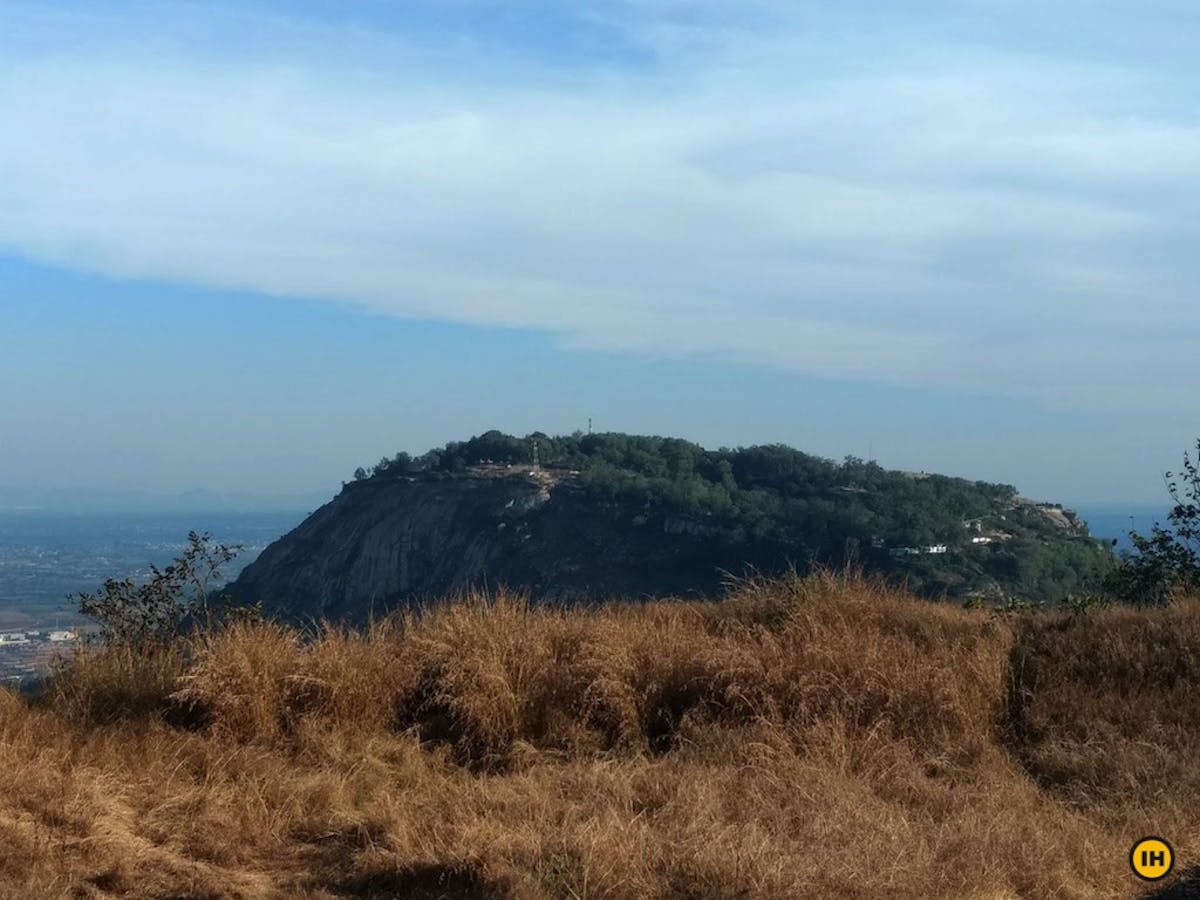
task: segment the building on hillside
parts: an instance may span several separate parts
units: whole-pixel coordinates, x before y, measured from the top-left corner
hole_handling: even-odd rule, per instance
[[[897,557],[932,554],[943,554],[947,553],[949,549],[948,545],[939,543],[934,545],[920,546],[915,547],[909,546],[890,548],[888,551],[890,556]]]

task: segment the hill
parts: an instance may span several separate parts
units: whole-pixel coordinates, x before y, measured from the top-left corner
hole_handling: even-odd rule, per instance
[[[1132,841],[1149,832],[1171,840],[1179,859],[1176,880],[1154,896],[1192,897],[1181,884],[1200,858],[1200,773],[1193,763],[1200,725],[1200,602],[1183,598],[1166,610],[1004,615],[925,602],[854,576],[819,575],[743,585],[722,603],[625,603],[557,611],[505,597],[437,606],[361,634],[329,630],[309,643],[278,623],[238,624],[175,644],[99,651],[80,657],[37,699],[0,694],[0,896],[124,898],[439,898],[443,900],[888,898],[895,900],[1140,897],[1148,890],[1128,870]]]
[[[995,598],[1021,596],[1052,602],[1097,583],[1112,563],[1112,554],[1071,511],[1019,498],[1014,487],[923,473],[896,472],[851,457],[838,464],[782,446],[711,450],[677,439],[613,434],[515,437],[492,432],[412,458],[402,453],[358,474],[335,498],[262,554],[229,589],[237,602],[260,602],[274,616],[295,620],[330,618],[350,621],[477,587],[508,586],[540,600],[596,601],[610,597],[716,596],[729,576],[754,571],[771,574],[852,563],[903,581],[921,594]]]

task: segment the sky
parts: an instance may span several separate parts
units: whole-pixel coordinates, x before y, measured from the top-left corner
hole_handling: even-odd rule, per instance
[[[1180,0],[717,2],[713,0],[308,0],[45,2],[0,0],[0,485],[282,493],[334,489],[357,465],[498,428],[512,433],[611,430],[678,435],[715,447],[780,441],[832,459],[852,454],[889,466],[1012,483],[1028,496],[1073,503],[1162,501],[1163,478],[1200,434],[1195,405],[1200,326],[1200,5]]]

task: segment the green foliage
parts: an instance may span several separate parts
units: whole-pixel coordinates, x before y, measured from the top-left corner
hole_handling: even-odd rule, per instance
[[[1044,534],[1036,520],[1026,526],[1021,534],[981,555],[980,564],[983,572],[996,583],[1006,585],[1009,591],[1022,596],[1064,601],[1069,594],[1098,590],[1111,568],[1111,555],[1107,548],[1087,537]]]
[[[1008,597],[992,611],[998,616],[1017,615],[1042,611],[1045,607],[1045,601],[1021,597]]]
[[[895,572],[923,592],[964,594],[998,587],[1052,601],[1097,585],[1111,565],[1111,553],[1081,529],[1065,532],[1032,504],[1018,499],[1013,486],[917,473],[893,472],[853,456],[838,462],[810,455],[780,444],[711,450],[680,439],[617,433],[509,436],[495,430],[412,458],[404,456],[375,467],[370,478],[443,477],[477,466],[507,466],[519,471],[533,465],[535,442],[541,467],[576,474],[575,483],[598,511],[640,509],[647,519],[684,521],[691,533],[712,536],[713,556],[765,567],[862,564],[876,571]],[[945,544],[947,554],[898,557],[888,551],[897,548],[925,548]],[[982,528],[1005,536],[993,546],[971,545],[971,536]]]
[[[75,595],[80,612],[99,624],[101,640],[110,645],[138,646],[150,641],[165,641],[176,635],[188,619],[212,620],[209,604],[211,587],[219,578],[221,567],[231,561],[242,548],[238,545],[229,546],[215,543],[209,533],[199,534],[193,531],[188,534],[188,546],[176,560],[163,569],[151,565],[149,580],[139,584],[133,578],[107,579],[100,591]]]
[[[1103,594],[1091,592],[1069,593],[1063,602],[1064,608],[1074,615],[1083,615],[1110,606],[1111,599]]]
[[[1156,522],[1149,537],[1134,532],[1129,535],[1135,548],[1112,574],[1107,584],[1109,591],[1123,601],[1144,606],[1166,606],[1175,592],[1200,589],[1200,464],[1200,440],[1197,440],[1196,458],[1185,452],[1182,472],[1166,472],[1167,489],[1173,504],[1166,527]]]

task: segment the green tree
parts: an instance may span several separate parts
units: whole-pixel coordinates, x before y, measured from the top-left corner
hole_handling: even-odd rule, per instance
[[[1200,588],[1200,440],[1197,440],[1196,457],[1185,451],[1182,471],[1164,473],[1172,506],[1165,526],[1155,522],[1149,537],[1131,531],[1130,536],[1134,551],[1124,558],[1109,580],[1108,589],[1120,599],[1139,605],[1166,605],[1176,591]]]

